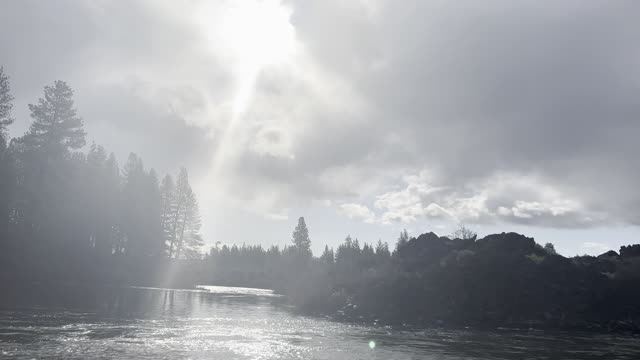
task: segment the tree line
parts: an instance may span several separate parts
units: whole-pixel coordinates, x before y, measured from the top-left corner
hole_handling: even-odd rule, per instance
[[[9,139],[8,128],[14,121],[12,116],[13,104],[9,78],[0,66],[0,264],[3,280],[14,281],[23,278],[65,279],[70,281],[91,280],[123,281],[133,279],[144,281],[169,259],[188,259],[201,257],[200,216],[198,202],[189,182],[187,169],[181,168],[175,180],[171,174],[165,175],[160,182],[155,169],[146,169],[139,155],[131,153],[123,167],[119,166],[114,154],[93,143],[87,147],[83,120],[77,113],[73,98],[74,92],[65,81],[57,81],[44,87],[43,96],[29,106],[31,121],[28,131],[24,135]]]
[[[482,238],[463,225],[450,236],[439,236],[430,232],[411,238],[405,229],[401,232],[392,251],[386,243],[379,241],[375,244],[363,243],[349,236],[335,249],[326,246],[322,254],[315,258],[307,250],[311,242],[304,218],[300,218],[290,245],[281,250],[277,247],[263,248],[259,246],[215,246],[206,256],[199,281],[212,284],[271,288],[282,294],[301,311],[347,320],[435,326],[503,326],[519,328],[544,327],[640,332],[640,244],[623,246],[619,252],[609,251],[598,256],[578,256],[567,258],[558,254],[551,242],[541,246],[531,238],[515,233],[492,234]]]

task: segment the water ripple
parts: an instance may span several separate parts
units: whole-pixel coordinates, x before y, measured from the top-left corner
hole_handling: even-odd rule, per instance
[[[271,300],[275,297],[269,290],[215,287],[202,287],[196,291],[144,288],[132,288],[106,292],[100,300],[72,306],[62,303],[21,303],[21,310],[8,309],[0,311],[0,358],[55,358],[76,359],[99,358],[131,358],[150,359],[179,358],[202,359],[208,358],[231,359],[526,359],[599,359],[607,358],[640,359],[640,345],[637,338],[604,334],[548,332],[499,329],[492,331],[430,329],[426,330],[345,324],[324,319],[295,315]],[[368,347],[371,340],[376,344],[373,348]]]

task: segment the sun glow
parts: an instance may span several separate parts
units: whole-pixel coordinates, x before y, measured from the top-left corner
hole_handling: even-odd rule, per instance
[[[224,58],[228,60],[233,67],[236,84],[232,105],[234,116],[243,113],[248,108],[258,75],[267,66],[286,64],[290,62],[295,50],[295,30],[290,21],[292,10],[281,4],[280,0],[234,0],[217,7],[204,8],[199,15],[207,40],[218,55],[222,53]]]
[[[237,2],[224,17],[222,25],[222,36],[227,40],[227,44],[237,60],[237,89],[233,104],[233,111],[236,116],[240,116],[248,107],[257,78],[263,67],[288,61],[293,52],[294,46],[294,29],[290,22],[291,11],[275,0],[266,0],[260,1],[251,0]]]
[[[282,4],[280,0],[235,0],[218,3],[206,2],[197,15],[198,21],[202,27],[204,37],[217,60],[222,59],[224,66],[229,66],[234,75],[234,86],[229,98],[230,112],[229,120],[223,128],[217,128],[217,148],[212,160],[209,176],[220,182],[222,170],[237,149],[243,146],[242,142],[246,131],[251,125],[242,121],[250,107],[260,73],[269,67],[288,66],[293,62],[296,49],[295,29],[290,21],[292,10]]]
[[[252,65],[258,67],[287,61],[292,54],[294,47],[294,29],[290,22],[291,10],[281,5],[279,1],[271,0],[249,0],[234,2],[225,15],[221,25],[222,37],[227,41],[230,48],[245,66]]]

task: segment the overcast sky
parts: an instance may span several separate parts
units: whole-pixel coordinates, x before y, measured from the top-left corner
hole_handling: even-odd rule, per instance
[[[0,2],[0,63],[11,78],[15,104],[11,135],[20,136],[30,124],[27,105],[36,101],[45,85],[62,78],[76,91],[76,104],[91,140],[103,145],[123,162],[130,151],[141,155],[146,165],[166,174],[186,165],[200,200],[204,221],[203,233],[209,243],[288,244],[299,215],[306,218],[316,254],[326,243],[334,247],[348,234],[370,243],[380,239],[394,243],[400,229],[407,228],[412,236],[429,231],[447,235],[460,222],[483,234],[518,230],[543,243],[551,240],[564,255],[595,254],[640,240],[640,53],[638,45],[640,1],[384,1],[380,0],[266,1],[182,1],[128,0],[54,1],[18,0]]]

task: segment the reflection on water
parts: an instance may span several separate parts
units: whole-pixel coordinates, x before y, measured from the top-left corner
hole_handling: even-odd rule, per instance
[[[601,359],[605,358],[640,359],[640,341],[632,337],[597,334],[555,332],[448,330],[417,330],[347,324],[291,314],[281,303],[281,299],[268,290],[202,286],[195,290],[176,290],[145,288],[117,289],[113,288],[91,289],[77,287],[51,290],[37,289],[0,296],[0,358],[133,358],[300,359]]]

